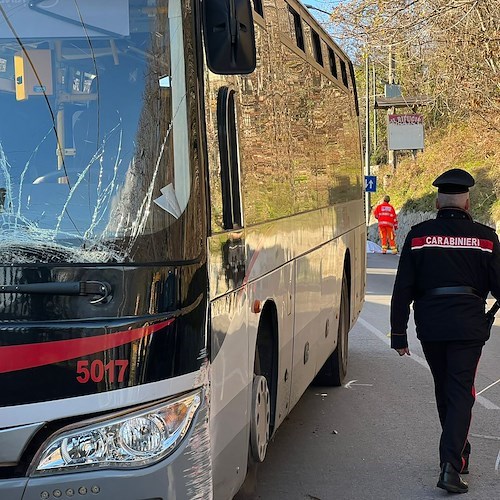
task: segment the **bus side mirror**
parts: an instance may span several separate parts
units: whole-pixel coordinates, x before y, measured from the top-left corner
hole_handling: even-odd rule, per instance
[[[202,1],[203,9],[203,20],[207,63],[210,70],[217,74],[248,74],[254,71],[256,66],[256,51],[252,9],[250,0],[206,0]]]

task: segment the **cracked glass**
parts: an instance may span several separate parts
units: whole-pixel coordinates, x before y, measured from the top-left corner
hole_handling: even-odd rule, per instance
[[[127,262],[177,260],[190,257],[195,245],[186,245],[185,234],[194,219],[189,213],[192,193],[189,111],[186,70],[186,34],[183,29],[185,10],[180,0],[99,0],[45,1],[0,0],[0,163],[0,262],[12,264],[55,262]]]

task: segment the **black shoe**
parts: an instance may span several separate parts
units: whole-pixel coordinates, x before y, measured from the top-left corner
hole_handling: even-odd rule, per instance
[[[464,461],[464,464],[460,472],[458,473],[463,474],[469,474],[469,456],[465,456],[465,455],[462,457]],[[441,469],[442,465],[442,463],[440,466]]]
[[[459,474],[453,466],[449,463],[444,463],[441,468],[441,471],[437,485],[440,488],[448,491],[454,493],[466,493],[468,490],[468,484],[464,481],[462,479]]]

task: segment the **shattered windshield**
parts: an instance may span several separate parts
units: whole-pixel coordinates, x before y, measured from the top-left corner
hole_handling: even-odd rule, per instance
[[[50,262],[122,262],[146,259],[160,260],[166,257],[165,252],[151,255],[137,248],[154,246],[147,238],[153,238],[156,245],[168,247],[169,229],[181,224],[191,196],[191,185],[183,27],[180,0],[0,0],[0,201],[0,263]],[[182,230],[174,230],[175,237],[182,238]],[[183,258],[173,252],[170,258]]]

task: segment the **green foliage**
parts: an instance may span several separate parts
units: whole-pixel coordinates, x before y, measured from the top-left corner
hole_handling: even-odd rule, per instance
[[[471,119],[470,121],[450,125],[443,129],[434,129],[426,139],[426,149],[414,159],[410,156],[400,157],[395,172],[387,166],[381,168],[378,175],[380,179],[386,178],[386,192],[390,195],[395,207],[404,211],[434,211],[436,191],[432,186],[433,180],[442,172],[451,168],[461,168],[470,172],[476,178],[476,185],[471,191],[472,214],[479,221],[493,225],[500,220],[500,203],[498,199],[500,192],[500,137],[497,124]]]

